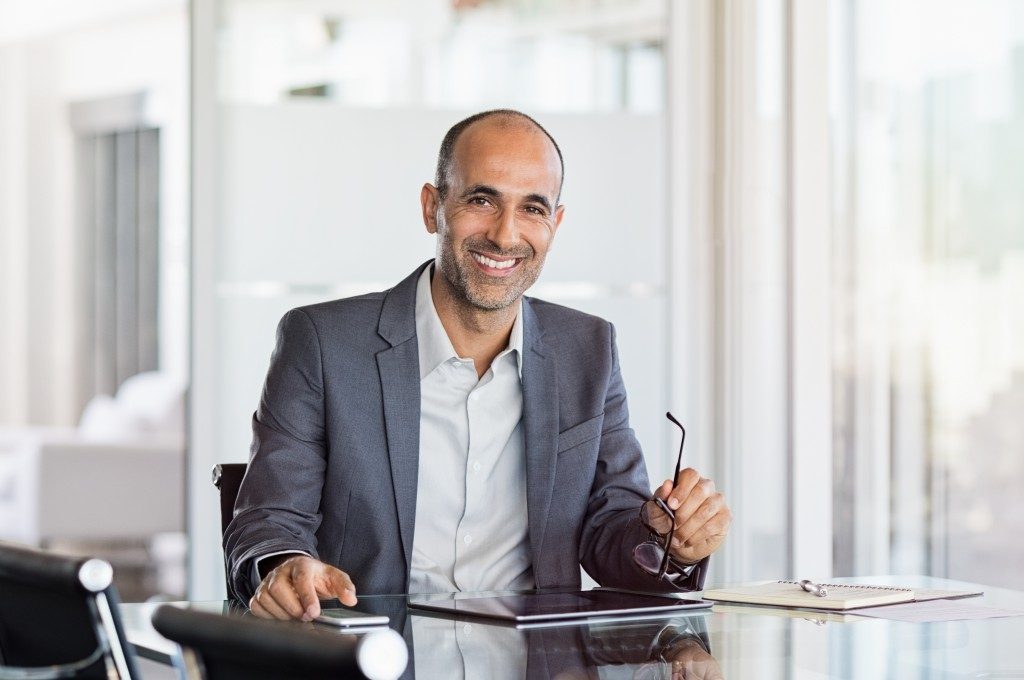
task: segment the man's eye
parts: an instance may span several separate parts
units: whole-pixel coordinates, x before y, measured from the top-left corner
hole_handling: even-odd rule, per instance
[[[542,216],[546,213],[542,209],[535,206],[527,206],[525,211],[535,215]]]
[[[489,205],[490,201],[486,197],[478,196],[470,199],[470,203],[476,205],[484,206],[485,205]]]

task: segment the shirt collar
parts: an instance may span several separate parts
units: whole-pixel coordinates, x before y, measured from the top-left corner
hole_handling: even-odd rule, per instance
[[[421,381],[440,365],[449,360],[458,356],[441,322],[433,303],[431,287],[431,277],[434,270],[434,264],[424,269],[417,283],[416,296],[415,321],[418,340],[418,352]],[[522,378],[522,349],[523,345],[522,300],[517,303],[517,314],[511,331],[508,347],[495,358],[495,362],[501,360],[506,354],[514,352],[519,377]]]

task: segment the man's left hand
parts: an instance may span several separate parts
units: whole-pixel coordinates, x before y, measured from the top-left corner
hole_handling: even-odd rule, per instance
[[[675,559],[687,564],[695,563],[714,552],[724,541],[731,522],[732,514],[722,494],[716,490],[712,480],[702,477],[694,468],[686,468],[678,472],[674,488],[671,480],[666,480],[655,492],[655,496],[664,500],[674,512],[676,526],[669,550]],[[653,528],[666,533],[671,527],[671,520],[656,508],[651,514]]]

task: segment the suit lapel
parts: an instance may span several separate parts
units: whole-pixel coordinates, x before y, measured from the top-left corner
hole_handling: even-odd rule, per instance
[[[523,298],[524,342],[523,373],[522,381],[524,441],[526,456],[529,533],[535,578],[539,587],[545,587],[543,580],[542,548],[548,513],[551,504],[555,472],[558,429],[558,403],[556,361],[542,341],[542,333],[528,300]]]
[[[415,295],[418,278],[428,262],[390,291],[383,302],[377,333],[393,346],[380,352],[376,356],[381,383],[388,452],[401,540],[406,564],[405,577],[407,584],[411,561],[418,479],[420,400],[419,362],[415,328]]]

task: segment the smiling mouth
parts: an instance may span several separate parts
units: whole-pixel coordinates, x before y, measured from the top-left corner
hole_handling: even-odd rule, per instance
[[[483,255],[471,250],[471,255],[476,262],[481,265],[488,268],[501,271],[511,269],[521,262],[522,258],[496,259]]]

